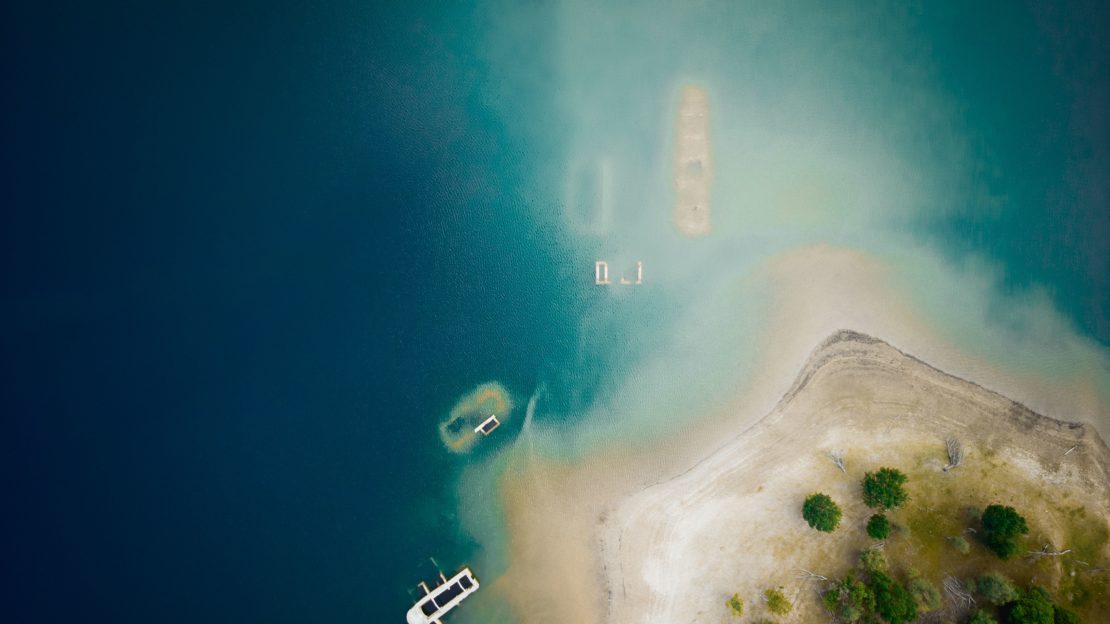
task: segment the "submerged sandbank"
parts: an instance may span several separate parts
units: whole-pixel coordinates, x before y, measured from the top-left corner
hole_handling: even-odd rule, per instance
[[[682,90],[677,116],[674,173],[675,204],[673,211],[673,221],[676,228],[685,236],[700,236],[710,233],[710,205],[713,170],[710,142],[709,109],[708,95],[700,87],[688,86]]]
[[[438,428],[441,440],[447,449],[455,454],[470,451],[481,437],[474,429],[489,417],[496,416],[502,423],[508,418],[513,408],[511,396],[507,389],[498,382],[493,381],[482,384],[460,397]]]

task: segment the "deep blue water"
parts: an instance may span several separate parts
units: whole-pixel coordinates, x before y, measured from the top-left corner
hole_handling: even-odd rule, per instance
[[[4,7],[4,187],[2,347],[7,566],[16,580],[6,590],[11,621],[398,621],[428,555],[453,568],[479,548],[460,533],[451,486],[462,463],[442,451],[434,425],[461,393],[492,378],[509,386],[520,409],[538,382],[557,378],[583,357],[577,334],[593,258],[576,258],[557,219],[560,187],[534,174],[561,155],[562,110],[549,103],[557,22],[546,8],[528,11],[515,52],[525,70],[510,77],[490,65],[483,47],[497,11],[337,3],[314,7],[270,2],[49,7],[21,3]],[[997,153],[998,169],[976,174],[1005,204],[914,224],[957,259],[972,251],[1000,262],[1009,286],[1041,285],[1084,332],[1110,345],[1107,92],[1106,12],[1093,4],[1060,11],[983,9],[974,17],[947,10],[920,11],[911,27],[935,45],[936,70],[962,109],[975,149]]]
[[[531,206],[520,185],[527,146],[508,136],[480,102],[488,72],[470,50],[482,25],[465,10],[381,9],[355,2],[308,9],[294,3],[135,5],[5,9],[6,82],[3,348],[9,536],[5,567],[17,578],[5,607],[9,621],[396,621],[408,606],[407,588],[429,572],[425,557],[458,566],[472,547],[456,526],[452,486],[459,464],[441,448],[434,426],[456,397],[483,380],[500,379],[525,402],[546,364],[567,357],[576,306],[557,232],[525,219]]]

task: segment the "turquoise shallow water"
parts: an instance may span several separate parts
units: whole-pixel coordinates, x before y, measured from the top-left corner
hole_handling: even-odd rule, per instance
[[[939,331],[989,359],[1107,379],[1109,239],[1106,10],[1094,3],[1051,9],[1032,4],[890,3],[562,3],[538,7],[494,2],[473,7],[332,5],[313,9],[274,6],[126,8],[49,13],[27,7],[12,8],[11,113],[6,118],[5,174],[11,190],[2,318],[14,433],[5,440],[22,539],[10,549],[20,573],[16,610],[25,620],[224,621],[398,621],[433,555],[446,568],[477,562],[484,582],[505,572],[504,534],[493,484],[509,447],[527,443],[544,453],[576,457],[617,439],[647,442],[689,422],[666,423],[661,413],[705,413],[749,377],[768,310],[745,289],[744,276],[774,254],[820,242],[867,251],[888,264]],[[702,244],[679,239],[669,227],[671,123],[679,86],[697,82],[710,94],[715,164],[715,233]],[[465,457],[445,452],[435,428],[460,395],[490,379],[505,384],[518,408],[503,430]],[[627,267],[644,260],[646,284],[620,291],[592,285],[595,259]],[[1019,333],[1039,336],[1036,349],[1017,358],[994,347]],[[470,618],[512,621],[507,609],[486,596]],[[533,395],[532,434],[518,435]],[[1085,344],[1082,357],[1058,346]]]
[[[602,292],[587,300],[577,336],[588,359],[564,363],[564,378],[548,387],[572,395],[584,380],[598,384],[568,411],[541,405],[530,441],[552,454],[574,457],[609,443],[657,439],[698,420],[751,378],[769,311],[753,295],[768,295],[743,281],[755,266],[779,253],[818,243],[860,250],[881,263],[899,289],[889,297],[907,302],[936,335],[1009,374],[1037,377],[1062,385],[1084,377],[1103,402],[1110,391],[1107,326],[1110,225],[1107,207],[1106,50],[1098,35],[1109,16],[1094,4],[1055,8],[1007,3],[966,8],[953,3],[798,3],[770,6],[754,3],[644,4],[567,2],[541,14],[553,27],[539,30],[534,10],[500,7],[485,48],[499,86],[491,103],[511,132],[526,137],[559,137],[554,158],[536,159],[529,177],[541,195],[561,197],[556,218],[583,259],[645,260],[650,280],[642,290]],[[699,243],[680,240],[669,227],[672,126],[679,87],[690,82],[709,93],[714,160],[714,234]],[[514,98],[541,92],[554,115],[531,115]],[[482,517],[480,535],[499,535],[496,518]],[[551,206],[539,204],[536,218],[551,219]]]

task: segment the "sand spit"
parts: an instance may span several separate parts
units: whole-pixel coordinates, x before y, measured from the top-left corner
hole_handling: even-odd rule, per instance
[[[710,229],[710,195],[713,173],[709,135],[709,106],[707,94],[700,88],[689,86],[683,89],[678,112],[675,151],[675,163],[674,182],[676,196],[673,217],[675,227],[683,234],[689,236],[699,236],[707,234]]]
[[[1110,450],[1091,426],[1047,419],[1000,395],[936,369],[875,338],[847,331],[835,334],[813,352],[791,388],[769,415],[693,465],[668,467],[659,481],[647,484],[623,466],[633,463],[634,450],[621,451],[590,468],[551,465],[522,467],[528,484],[504,490],[510,517],[513,564],[501,589],[524,622],[682,623],[730,621],[724,602],[735,591],[747,596],[753,614],[760,615],[759,595],[766,587],[783,586],[796,606],[791,622],[827,621],[812,587],[797,578],[802,567],[832,577],[845,573],[856,552],[867,543],[861,528],[870,512],[859,502],[858,484],[863,472],[885,464],[902,468],[920,487],[967,490],[969,500],[1007,503],[1023,507],[1036,535],[1031,538],[1065,546],[1075,537],[1052,509],[1078,509],[1105,536],[1110,515]],[[804,496],[819,490],[830,494],[845,509],[842,530],[829,536],[810,530],[798,513]],[[967,456],[961,467],[944,473],[944,439],[951,435],[961,439]],[[596,476],[606,470],[636,487],[618,492],[596,485]],[[1064,571],[1052,561],[1032,572],[1039,582],[1052,584]],[[1107,566],[1110,546],[1100,538],[1086,555]],[[835,448],[847,451],[847,473],[840,472],[827,456]],[[926,505],[930,491],[911,491],[911,499]],[[1019,569],[1009,573],[1024,579]]]

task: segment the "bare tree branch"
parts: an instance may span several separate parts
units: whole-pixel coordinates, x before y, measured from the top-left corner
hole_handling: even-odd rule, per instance
[[[1071,549],[1067,549],[1062,551],[1049,551],[1051,545],[1047,544],[1039,551],[1029,551],[1028,556],[1033,559],[1039,559],[1045,557],[1050,557],[1061,556],[1071,552]]]
[[[797,568],[801,573],[798,578],[802,579],[806,581],[812,580],[829,581],[827,577],[820,575],[802,568]]]
[[[830,452],[829,456],[837,467],[842,471],[846,473],[845,465],[844,464],[845,460],[844,451],[839,449]]]
[[[946,592],[950,594],[956,601],[964,604],[969,609],[975,602],[974,598],[961,581],[951,576],[947,576],[943,581],[943,586]]]

